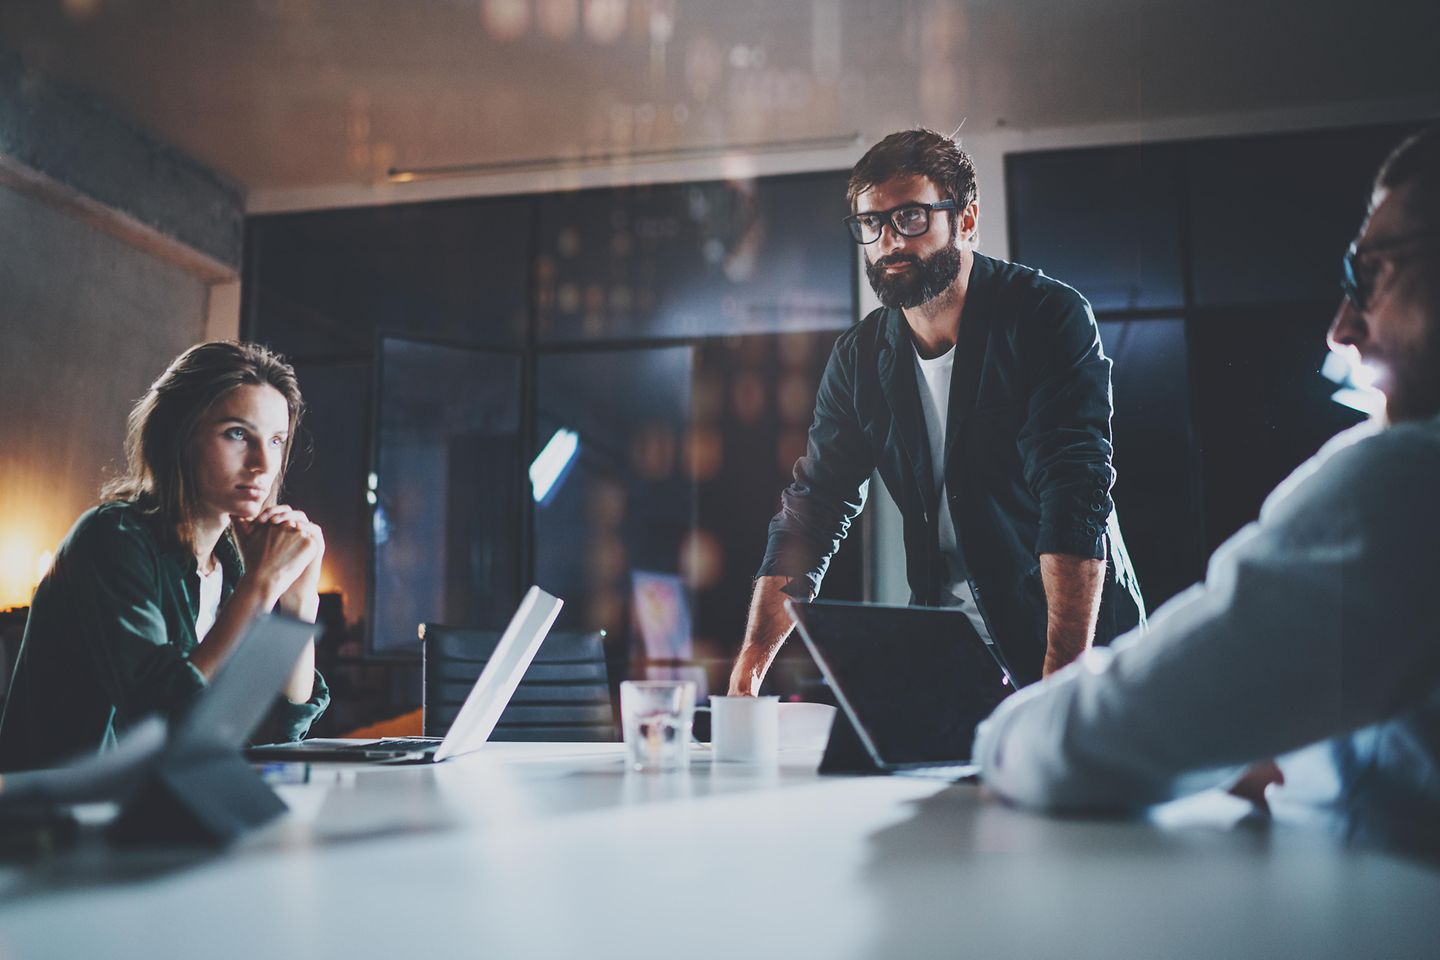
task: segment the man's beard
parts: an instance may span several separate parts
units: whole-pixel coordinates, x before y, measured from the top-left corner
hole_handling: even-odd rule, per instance
[[[945,292],[958,277],[962,264],[960,249],[952,245],[938,251],[926,259],[907,254],[897,253],[866,264],[867,279],[882,305],[891,308],[910,308],[925,304]],[[888,265],[910,263],[915,268],[905,273],[887,274],[884,269]]]

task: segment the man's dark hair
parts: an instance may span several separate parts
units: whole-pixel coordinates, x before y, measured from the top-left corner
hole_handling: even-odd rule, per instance
[[[1409,137],[1397,146],[1382,164],[1375,179],[1374,188],[1391,190],[1413,183],[1413,212],[1421,222],[1427,225],[1440,225],[1440,124],[1432,124]]]
[[[954,139],[928,129],[919,128],[890,134],[870,148],[853,168],[847,186],[847,200],[853,211],[856,199],[860,193],[897,176],[924,176],[933,182],[942,194],[942,199],[954,199],[962,209],[977,197],[974,166],[970,157]]]

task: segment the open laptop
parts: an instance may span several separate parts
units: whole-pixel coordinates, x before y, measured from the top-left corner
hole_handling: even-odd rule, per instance
[[[981,638],[964,612],[951,609],[872,605],[818,600],[806,603],[790,600],[786,604],[800,635],[834,693],[840,709],[819,771],[824,772],[897,772],[960,780],[977,772],[970,762],[974,729],[1016,685],[999,649]]]
[[[511,620],[444,739],[421,737],[377,739],[313,739],[292,743],[264,745],[248,748],[246,758],[258,762],[367,762],[418,763],[439,762],[478,750],[488,739],[523,676],[559,614],[563,601],[532,585]]]

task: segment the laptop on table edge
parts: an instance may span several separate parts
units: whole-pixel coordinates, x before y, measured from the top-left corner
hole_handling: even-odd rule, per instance
[[[444,738],[410,737],[375,739],[313,739],[290,743],[260,745],[246,749],[246,758],[254,762],[351,762],[426,763],[439,762],[476,751],[484,745],[559,614],[563,601],[532,585],[521,602]]]

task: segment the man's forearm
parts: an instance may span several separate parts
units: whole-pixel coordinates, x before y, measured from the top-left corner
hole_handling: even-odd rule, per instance
[[[1106,560],[1062,554],[1047,553],[1040,556],[1040,566],[1047,605],[1047,647],[1043,669],[1046,676],[1077,658],[1092,645],[1104,581]]]
[[[753,695],[758,693],[761,683],[773,660],[794,626],[784,606],[787,596],[782,589],[792,582],[792,578],[783,576],[763,576],[755,581],[743,645],[732,669],[729,690],[729,695]]]

